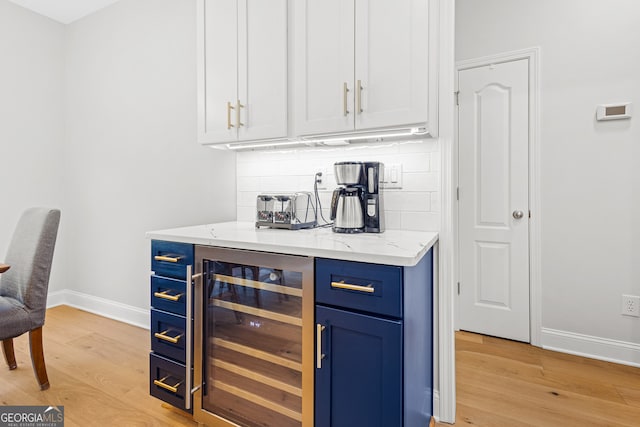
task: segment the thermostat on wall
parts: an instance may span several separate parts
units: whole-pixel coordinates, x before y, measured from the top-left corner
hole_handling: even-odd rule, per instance
[[[624,103],[599,105],[597,107],[596,117],[598,121],[606,120],[610,120],[623,119],[631,118],[631,102]]]

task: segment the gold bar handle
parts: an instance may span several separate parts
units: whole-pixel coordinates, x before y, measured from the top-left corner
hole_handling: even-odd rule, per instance
[[[317,328],[316,333],[316,338],[317,340],[316,345],[316,349],[317,353],[316,354],[317,362],[316,366],[318,370],[322,368],[322,359],[324,359],[326,355],[322,353],[322,332],[323,332],[325,328],[326,327],[320,324],[317,324],[316,327]]]
[[[343,113],[346,117],[349,113],[347,104],[348,100],[348,94],[349,90],[346,82],[344,82],[343,85]]]
[[[153,382],[154,384],[155,385],[171,392],[175,394],[177,394],[178,390],[178,388],[182,383],[183,382],[179,382],[173,386],[169,385],[164,382],[168,377],[169,376],[165,377],[160,380],[155,379]]]
[[[235,126],[231,123],[231,110],[235,108],[231,105],[231,102],[227,102],[227,128],[228,130]]]
[[[175,257],[158,255],[153,258],[157,261],[162,261],[175,263],[179,262],[182,257],[179,256]]]
[[[375,289],[372,284],[365,286],[350,284],[344,282],[343,280],[339,282],[331,282],[331,287],[336,288],[356,291],[368,293],[374,293]]]
[[[236,109],[236,125],[238,128],[245,125],[241,121],[241,108],[242,108],[246,107],[244,105],[240,103],[240,100],[237,100]]]
[[[176,295],[172,295],[168,294],[169,290],[166,290],[162,292],[155,292],[154,295],[155,297],[167,300],[174,302],[177,302],[184,294],[185,293],[181,293]]]
[[[357,80],[357,86],[356,91],[357,89],[357,95],[356,99],[357,101],[357,105],[356,110],[357,108],[357,113],[361,113],[363,112],[362,105],[362,97],[361,99],[363,89],[361,80]]]
[[[177,344],[179,340],[183,335],[184,334],[180,334],[174,337],[171,337],[166,335],[169,331],[170,330],[166,330],[160,333],[156,332],[154,335],[156,338],[169,342],[173,344]]]

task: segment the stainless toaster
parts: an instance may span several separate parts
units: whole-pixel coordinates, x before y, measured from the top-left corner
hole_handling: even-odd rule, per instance
[[[261,194],[257,196],[256,209],[256,227],[267,227],[289,229],[293,230],[316,227],[317,223],[316,214],[316,208],[312,192],[297,192],[288,194]]]

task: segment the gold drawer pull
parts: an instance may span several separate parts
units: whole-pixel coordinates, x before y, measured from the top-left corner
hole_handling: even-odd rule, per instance
[[[245,107],[245,105],[241,104],[240,100],[237,100],[236,107],[236,126],[238,129],[242,126],[244,126],[244,123],[241,122],[241,109]]]
[[[154,335],[156,338],[169,342],[173,344],[177,344],[179,340],[183,335],[184,334],[180,334],[174,337],[171,337],[166,335],[169,331],[170,330],[166,330],[160,333],[156,332]]]
[[[158,255],[153,258],[157,261],[162,261],[175,263],[179,262],[182,257],[180,256],[170,257],[172,256],[166,256]]]
[[[343,114],[345,117],[349,114],[347,100],[348,102],[348,93],[349,91],[348,86],[346,82],[344,82],[343,85]]]
[[[227,128],[228,130],[235,126],[231,123],[231,110],[235,108],[231,105],[231,102],[227,102]]]
[[[368,293],[374,293],[375,289],[372,284],[365,286],[349,284],[342,281],[339,282],[331,282],[331,287],[336,288],[356,291]]]
[[[159,380],[156,379],[153,381],[154,385],[155,385],[171,392],[177,394],[178,390],[178,388],[182,383],[182,381],[181,381],[177,383],[173,386],[169,385],[164,382],[169,376],[167,376]]]
[[[181,293],[176,295],[172,295],[168,294],[169,290],[166,290],[162,292],[155,292],[154,295],[155,297],[167,300],[174,302],[177,302],[184,294],[185,293]]]

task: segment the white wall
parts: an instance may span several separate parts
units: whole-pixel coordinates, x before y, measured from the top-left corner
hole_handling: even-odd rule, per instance
[[[145,239],[145,232],[150,230],[233,219],[235,215],[235,154],[222,152],[198,145],[196,141],[196,95],[195,2],[164,0],[127,0],[115,4],[68,26],[66,30],[66,138],[63,146],[65,191],[68,197],[65,215],[68,230],[65,261],[68,265],[66,289],[145,309],[149,307],[149,241]]]
[[[595,121],[596,104],[629,101],[640,107],[640,28],[637,24],[640,6],[633,0],[598,1],[458,0],[456,12],[456,59],[461,60],[536,46],[541,46],[541,190],[543,344],[578,352],[582,342],[571,349],[570,341],[595,338],[599,343],[621,347],[630,343],[633,350],[618,357],[640,365],[640,319],[621,316],[621,294],[640,295],[640,140],[638,113],[631,120],[600,122]],[[556,340],[545,332],[566,331],[566,340]],[[587,345],[582,352],[597,351]]]
[[[22,212],[32,206],[63,208],[61,168],[64,127],[62,106],[63,96],[64,50],[64,26],[46,18],[32,13],[7,1],[1,0],[0,5],[0,193],[0,263],[3,259],[15,226]],[[51,289],[63,287],[60,264],[62,254],[58,247],[55,255],[50,284]],[[66,230],[69,224],[63,214],[60,230]],[[64,241],[64,236],[60,236],[59,241]]]
[[[325,218],[329,221],[329,210],[332,190],[336,187],[333,164],[338,161],[378,161],[388,164],[402,164],[402,189],[384,189],[385,224],[387,229],[398,229],[432,231],[440,230],[440,161],[439,144],[437,139],[424,139],[426,140],[401,143],[383,143],[376,145],[367,145],[332,148],[306,148],[302,149],[246,152],[239,152],[237,158],[237,185],[238,221],[255,221],[256,195],[262,192],[280,192],[313,191],[314,174],[320,170],[327,175],[323,177],[324,189],[320,189],[319,193]]]

